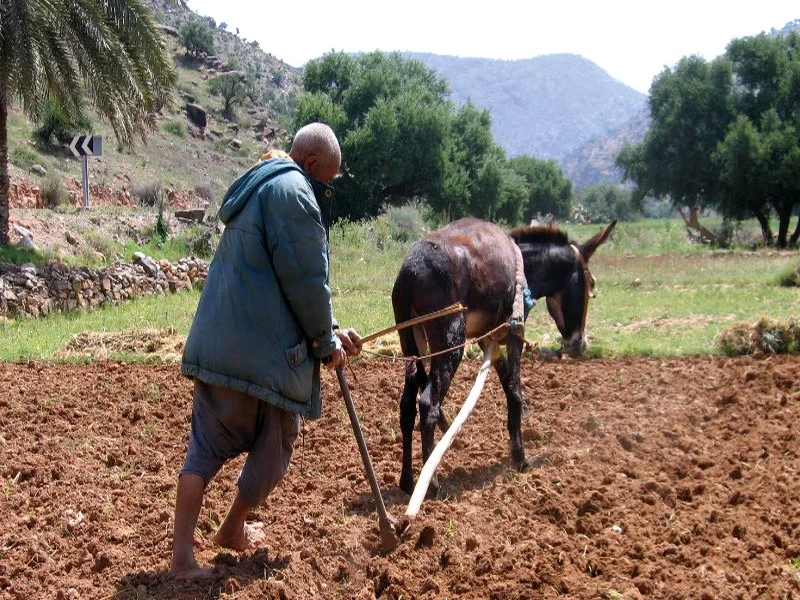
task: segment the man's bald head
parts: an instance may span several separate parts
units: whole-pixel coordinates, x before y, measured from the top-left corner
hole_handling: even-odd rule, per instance
[[[339,170],[341,163],[341,150],[335,134],[327,124],[315,122],[304,126],[295,135],[291,149],[289,153],[292,159],[312,178],[327,184],[332,180]]]

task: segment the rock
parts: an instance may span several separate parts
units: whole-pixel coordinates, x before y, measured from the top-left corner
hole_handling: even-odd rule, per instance
[[[207,114],[205,109],[197,103],[186,103],[186,109],[187,117],[191,123],[200,128],[203,129],[207,126]]]
[[[137,251],[134,255],[134,264],[138,264],[143,267],[148,276],[152,277],[156,277],[160,270],[157,264],[151,259],[142,253]]]
[[[205,209],[187,209],[183,210],[175,210],[174,214],[176,218],[185,221],[191,222],[202,223],[204,219],[205,215]]]
[[[14,222],[13,227],[14,231],[19,235],[24,238],[26,237],[33,238],[33,233],[26,228]]]
[[[23,237],[16,245],[20,248],[25,248],[33,250],[38,250],[38,246],[31,238]]]
[[[33,173],[40,176],[44,176],[47,174],[47,170],[42,166],[38,164],[34,164],[30,169]]]
[[[23,227],[17,224],[13,224],[13,228],[16,233],[21,237],[20,241],[15,245],[20,248],[26,248],[34,250],[38,250],[38,246],[33,239],[33,235],[30,231]]]

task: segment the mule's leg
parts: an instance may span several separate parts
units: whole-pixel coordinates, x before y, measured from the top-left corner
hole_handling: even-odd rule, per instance
[[[432,357],[428,377],[428,382],[421,394],[419,402],[421,443],[423,464],[427,461],[434,447],[434,436],[436,425],[440,422],[441,407],[462,357],[463,348],[458,348],[440,355]],[[444,327],[431,326],[427,331],[430,347],[433,352],[448,348],[455,348],[463,344],[466,334],[466,318],[463,313],[448,320],[442,319]],[[438,477],[434,474],[429,485],[428,496],[434,497],[439,488]]]
[[[526,458],[521,433],[521,421],[523,405],[520,389],[520,365],[523,343],[522,337],[510,332],[507,337],[506,356],[499,358],[493,363],[506,396],[507,404],[507,427],[510,438],[510,450],[512,458],[520,470],[525,470],[531,466]]]
[[[409,494],[413,492],[414,484],[412,466],[412,449],[413,433],[417,412],[417,398],[420,387],[425,387],[427,383],[424,367],[421,362],[407,364],[403,391],[400,403],[400,421],[402,436],[402,448],[403,452],[400,485],[401,489]]]

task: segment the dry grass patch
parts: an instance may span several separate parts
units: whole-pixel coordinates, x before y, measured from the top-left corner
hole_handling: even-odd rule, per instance
[[[179,363],[185,342],[185,337],[172,327],[159,330],[155,329],[132,329],[115,332],[94,332],[86,331],[74,334],[64,347],[55,354],[56,358],[64,359],[79,358],[87,358],[93,360],[104,360],[122,355],[131,355],[144,356],[146,360],[156,359],[160,362]]]
[[[754,324],[740,323],[720,333],[716,340],[717,347],[725,354],[730,356],[749,355],[760,353],[782,354],[800,352],[800,322],[793,318],[783,321],[762,317]]]

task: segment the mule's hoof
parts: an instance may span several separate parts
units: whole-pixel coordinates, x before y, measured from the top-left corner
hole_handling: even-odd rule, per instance
[[[413,492],[415,484],[414,480],[410,477],[401,477],[400,483],[399,485],[401,490],[405,492],[406,494],[411,495]]]
[[[519,472],[526,472],[532,469],[533,467],[533,463],[529,460],[527,458],[522,460],[519,464],[518,468]]]

